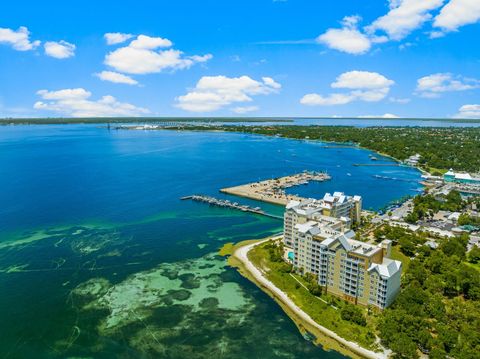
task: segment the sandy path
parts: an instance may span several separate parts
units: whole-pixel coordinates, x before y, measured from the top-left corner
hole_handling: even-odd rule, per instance
[[[245,265],[246,269],[261,285],[265,287],[293,311],[304,321],[310,325],[316,328],[324,334],[348,348],[359,355],[370,359],[384,359],[388,358],[388,354],[384,352],[377,353],[364,348],[358,344],[347,340],[341,337],[334,332],[318,324],[306,313],[301,309],[283,292],[265,277],[259,269],[253,265],[248,258],[248,252],[254,247],[271,239],[270,238],[265,240],[241,247],[235,251],[233,255]],[[274,237],[278,239],[282,237]]]

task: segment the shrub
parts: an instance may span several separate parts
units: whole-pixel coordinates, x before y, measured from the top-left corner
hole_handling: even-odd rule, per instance
[[[363,314],[361,309],[357,307],[350,304],[346,304],[341,310],[341,318],[344,320],[349,321],[362,326],[366,326],[367,322],[365,317]]]

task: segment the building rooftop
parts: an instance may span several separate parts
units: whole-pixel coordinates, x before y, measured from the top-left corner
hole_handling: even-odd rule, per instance
[[[381,247],[363,242],[358,241],[354,239],[355,232],[351,230],[343,234],[339,232],[335,235],[331,235],[321,242],[323,244],[330,248],[334,247],[337,243],[343,247],[347,252],[351,253],[365,257],[370,257],[382,249]],[[320,236],[319,232],[316,236]]]
[[[450,169],[449,171],[445,173],[444,177],[453,177],[457,180],[474,181],[480,181],[480,177],[477,175],[472,176],[470,173],[462,172],[456,172],[452,170],[454,169]]]
[[[381,277],[386,279],[391,277],[392,276],[400,270],[402,265],[400,261],[393,260],[389,258],[384,257],[383,260],[384,261],[380,264],[374,263],[370,266],[368,270],[369,272],[373,271],[377,271]]]
[[[336,205],[345,203],[349,201],[361,202],[362,197],[357,195],[353,196],[348,196],[341,192],[334,192],[333,195],[327,192],[321,200],[312,199],[312,198],[300,201],[296,200],[292,200],[287,203],[286,208],[288,210],[294,210],[297,214],[309,216],[324,209],[332,209]]]
[[[308,221],[308,222],[301,224],[296,224],[295,227],[298,232],[306,234],[308,233],[314,235],[320,233],[320,227],[318,222],[312,221]]]

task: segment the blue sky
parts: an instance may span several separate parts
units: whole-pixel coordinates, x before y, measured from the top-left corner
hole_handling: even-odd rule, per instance
[[[46,2],[3,2],[0,6],[0,117],[117,116],[304,116],[467,117],[480,119],[480,0],[366,0],[360,1],[300,0],[178,1],[138,1],[127,6],[118,1]]]

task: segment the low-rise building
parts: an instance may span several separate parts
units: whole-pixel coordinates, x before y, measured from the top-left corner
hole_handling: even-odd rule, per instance
[[[480,177],[476,176],[472,176],[471,174],[463,172],[454,172],[452,168],[449,171],[444,174],[444,181],[446,182],[450,182],[462,184],[476,185],[480,186]]]
[[[404,161],[405,164],[412,166],[417,166],[419,163],[420,158],[421,160],[421,155],[417,153],[417,154],[411,156]]]
[[[394,221],[385,221],[391,226],[400,227],[404,229],[410,230],[410,231],[414,232],[418,231],[421,227],[418,225],[410,224],[406,222]]]
[[[410,224],[405,222],[395,221],[386,221],[391,226],[400,227],[409,230],[413,232],[424,232],[435,237],[452,238],[456,236],[452,231],[432,226],[420,225]]]

